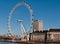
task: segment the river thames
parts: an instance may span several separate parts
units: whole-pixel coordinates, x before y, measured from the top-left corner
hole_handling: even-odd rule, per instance
[[[16,43],[4,42],[0,42],[0,44],[29,44],[27,43]],[[29,43],[32,44],[60,44],[60,43]]]

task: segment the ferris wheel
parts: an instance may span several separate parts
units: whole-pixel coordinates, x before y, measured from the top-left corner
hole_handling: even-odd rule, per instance
[[[8,33],[11,34],[13,34],[11,32],[12,28],[11,30],[11,24],[10,26],[11,22],[10,24],[11,20],[11,16],[13,16],[13,13],[17,7],[24,5],[27,7],[30,13],[30,29],[33,30],[33,13],[32,9],[28,3],[24,1],[24,2],[17,3],[15,6],[14,5],[10,12],[8,18]]]

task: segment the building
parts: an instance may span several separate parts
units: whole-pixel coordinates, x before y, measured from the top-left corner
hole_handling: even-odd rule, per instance
[[[43,29],[43,24],[41,20],[35,20],[33,24],[33,32],[38,31],[42,31]]]
[[[30,33],[30,40],[34,41],[38,41],[51,42],[59,42],[60,40],[60,29],[48,29],[50,30],[45,30],[38,32],[40,31],[37,31]]]
[[[47,30],[43,30],[45,31],[39,31],[41,32],[37,31],[30,34],[32,35],[30,36],[32,41],[46,41],[46,36],[47,32],[46,34]]]
[[[42,41],[47,42],[51,42],[56,41],[54,42],[59,41],[60,41],[60,29],[53,28],[55,29],[52,28],[47,30],[43,30],[43,24],[41,20],[35,20],[33,24],[33,31],[34,32],[30,33],[30,40],[35,41]]]
[[[56,41],[60,41],[60,29],[49,29],[47,33],[47,40]]]

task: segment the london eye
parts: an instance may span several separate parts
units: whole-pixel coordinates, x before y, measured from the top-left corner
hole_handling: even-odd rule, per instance
[[[24,1],[25,2],[20,2],[15,5],[14,5],[9,14],[8,19],[8,33],[11,34],[13,34],[11,32],[12,28],[11,30],[11,24],[10,26],[11,22],[11,18],[13,15],[13,13],[17,7],[24,5],[25,5],[30,13],[30,26],[29,26],[32,31],[33,27],[33,12],[31,7],[28,3]],[[23,26],[20,28],[23,29]],[[18,21],[19,21],[19,20],[18,19]],[[21,21],[20,20],[20,22],[21,22]]]

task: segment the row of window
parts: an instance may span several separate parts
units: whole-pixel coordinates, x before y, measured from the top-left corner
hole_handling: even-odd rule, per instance
[[[44,41],[45,39],[48,40],[59,41],[60,39],[60,34],[50,34],[46,35],[42,34],[44,35],[33,35],[31,36],[31,40],[39,41],[37,40],[41,41]]]

